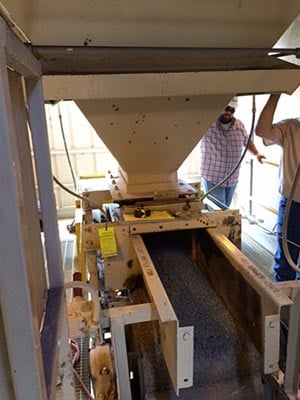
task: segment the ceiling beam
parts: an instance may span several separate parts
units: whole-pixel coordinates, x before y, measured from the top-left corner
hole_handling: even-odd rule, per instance
[[[30,46],[31,51],[41,63],[43,75],[76,75],[99,74],[146,73],[216,71],[273,70],[294,69],[298,67],[293,64],[280,60],[276,56],[298,54],[298,49],[276,49],[244,48],[167,48],[135,47],[78,47],[56,46]]]

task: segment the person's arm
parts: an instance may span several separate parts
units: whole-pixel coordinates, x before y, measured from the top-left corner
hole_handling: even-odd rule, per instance
[[[263,154],[259,153],[259,152],[256,147],[253,141],[250,141],[248,148],[249,151],[254,155],[255,155],[257,160],[261,163],[263,162],[262,160],[266,158]]]
[[[266,139],[271,139],[271,141],[274,137],[274,129],[272,124],[275,111],[277,105],[280,97],[280,94],[272,94],[269,98],[262,111],[258,119],[258,121],[256,127],[256,135]]]

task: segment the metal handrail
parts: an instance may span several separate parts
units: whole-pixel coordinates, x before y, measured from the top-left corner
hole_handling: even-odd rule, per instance
[[[253,202],[254,202],[265,209],[270,211],[275,214],[279,213],[272,207],[268,205],[264,205],[257,201],[256,200],[254,195],[253,194],[253,158],[251,158],[250,161],[250,179],[249,198],[249,214],[251,217],[252,213],[252,208]],[[265,164],[275,167],[279,168],[279,164],[273,161],[266,159],[261,159],[262,163]]]
[[[279,167],[279,164],[273,161],[271,161],[266,159],[262,159],[262,163],[270,165],[275,167]]]

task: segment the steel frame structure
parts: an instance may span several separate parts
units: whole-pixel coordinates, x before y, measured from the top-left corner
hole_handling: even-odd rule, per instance
[[[0,179],[2,190],[0,199],[0,252],[2,259],[0,274],[0,333],[1,352],[0,357],[0,399],[54,399],[58,367],[62,376],[64,396],[71,400],[75,398],[72,375],[70,351],[68,344],[68,333],[61,254],[58,236],[56,210],[53,191],[41,77],[43,72],[40,64],[30,51],[17,37],[2,18],[0,18],[0,160],[1,170]],[[157,319],[156,313],[147,305],[128,310],[128,314],[122,310],[114,310],[111,315],[115,345],[118,349],[118,368],[127,366],[124,330],[124,325],[138,321]],[[297,311],[299,307],[299,295],[295,294],[291,308],[291,332],[289,340],[285,388],[291,399],[295,399],[299,378],[299,320]],[[280,292],[275,298],[276,310],[270,315],[266,313],[264,332],[268,339],[266,348],[268,353],[266,372],[273,372],[277,357],[272,352],[272,340],[278,341],[279,322]],[[294,80],[298,81],[299,69],[276,71],[277,85],[271,89],[280,91],[284,87],[291,91],[295,86]],[[83,99],[90,98],[91,89],[96,87],[93,96],[97,98],[99,81],[95,77],[77,77],[84,89]],[[45,243],[45,259],[43,254],[37,210],[37,200],[34,183],[34,169],[37,177],[39,198],[41,205]],[[178,230],[209,226],[205,218],[201,220],[178,222]],[[189,74],[190,67],[181,69],[182,75],[171,75],[171,79],[186,83],[187,77],[192,87],[196,74]],[[258,271],[246,263],[243,268],[242,263],[237,263],[236,270],[244,268],[243,273],[251,283]],[[242,71],[238,71],[240,89],[242,93],[248,93],[249,82]],[[156,82],[151,75],[147,85],[154,87],[155,94],[160,89],[162,76],[158,74]],[[149,225],[136,224],[129,227],[137,234],[149,231]],[[56,85],[51,84],[53,78],[49,75],[47,87],[51,86],[59,98],[63,98],[56,91],[61,82],[54,76]],[[128,383],[124,378],[119,383],[126,398],[130,398]],[[229,245],[219,234],[215,235],[211,226],[210,233],[214,241]],[[108,77],[107,87],[112,98],[121,90],[111,92],[111,78],[117,83],[117,77]],[[224,104],[234,91],[231,86],[223,89]],[[132,82],[142,81],[144,92],[145,75],[131,77]],[[54,69],[46,72],[57,72],[61,65],[67,74],[70,70],[62,64],[57,63]],[[63,76],[63,80],[73,80],[68,91],[74,90],[74,76]],[[267,91],[273,82],[267,80],[266,85],[258,84],[262,91]],[[256,81],[261,71],[256,70],[249,74]],[[172,230],[174,224],[170,222],[164,224],[164,230]],[[35,166],[31,161],[30,138],[35,158]],[[208,71],[203,76],[214,81],[216,77]],[[232,71],[225,70],[220,74],[222,78],[230,76]],[[220,89],[213,86],[210,92],[220,94]],[[128,85],[128,75],[118,77]],[[286,74],[293,77],[291,84],[287,83]],[[255,283],[262,292],[261,278]],[[182,94],[182,85],[178,90],[173,95]],[[189,87],[190,94],[199,94],[199,87],[196,93]],[[58,36],[62,38],[61,31],[53,29]],[[160,223],[151,230],[160,231]],[[139,72],[150,72],[142,66]],[[263,303],[268,305],[268,292]],[[134,89],[136,98],[142,93]],[[267,76],[274,75],[274,71],[269,70]],[[86,74],[100,71],[85,70]],[[117,72],[127,72],[128,67]],[[133,242],[139,242],[137,235]],[[78,73],[84,72],[81,66]],[[166,68],[170,73],[170,64]],[[201,93],[206,91],[201,86]],[[158,307],[158,313],[163,311]]]
[[[52,185],[52,178],[41,79],[41,69],[38,61],[11,30],[4,20],[0,17],[0,140],[1,188],[0,205],[1,209],[0,228],[0,249],[1,257],[0,280],[1,329],[0,374],[0,397],[4,400],[53,399],[55,395],[59,364],[63,368],[61,372],[64,394],[70,400],[75,399],[72,374],[70,349],[68,343],[68,332],[61,253],[58,233],[55,200]],[[38,196],[41,204],[44,235],[45,257],[44,257],[37,206],[37,199],[35,187],[34,169],[36,173],[38,188]],[[34,154],[35,166],[32,165],[30,140]]]

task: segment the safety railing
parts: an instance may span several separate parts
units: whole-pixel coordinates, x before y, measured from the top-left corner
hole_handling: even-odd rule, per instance
[[[248,162],[250,166],[249,175],[250,175],[249,180],[249,197],[248,195],[249,200],[248,211],[249,216],[253,216],[253,208],[254,204],[276,215],[277,215],[278,212],[276,208],[269,204],[264,204],[260,199],[259,200],[255,194],[254,175],[255,164],[253,158],[251,158],[249,162]],[[263,158],[262,163],[270,166],[275,168],[279,168],[279,164],[273,161],[265,159],[264,160]],[[273,190],[277,190],[277,188]]]

